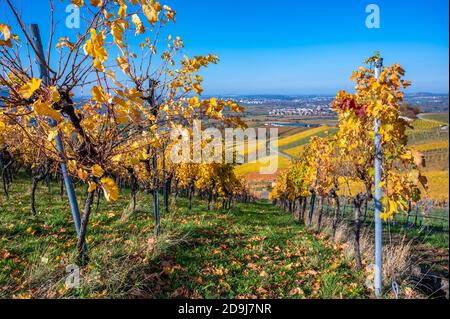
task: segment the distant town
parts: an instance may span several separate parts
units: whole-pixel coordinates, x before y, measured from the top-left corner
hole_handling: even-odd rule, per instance
[[[301,108],[278,108],[273,110],[268,113],[271,116],[325,116],[332,115],[335,113],[334,112],[329,105],[325,106],[319,105],[318,106],[314,106]]]
[[[327,95],[300,95],[296,96],[286,95],[224,95],[219,97],[233,100],[235,102],[247,107],[253,113],[259,113],[271,116],[328,116],[334,113],[331,109],[331,104],[335,96]],[[449,94],[444,94],[422,93],[405,94],[405,103],[415,107],[419,107],[422,112],[448,112],[449,106]],[[90,97],[77,97],[74,101],[84,101]],[[0,96],[5,96],[9,92],[0,90]]]
[[[334,114],[331,108],[331,104],[335,96],[308,95],[300,96],[266,95],[253,95],[249,96],[223,96],[221,97],[231,99],[247,108],[252,113],[258,113],[273,116],[329,116]],[[444,94],[422,93],[405,94],[405,103],[411,106],[420,108],[421,112],[446,112],[449,108],[449,94]]]

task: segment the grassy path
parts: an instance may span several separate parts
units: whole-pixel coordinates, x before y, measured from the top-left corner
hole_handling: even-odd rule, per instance
[[[191,214],[186,215],[181,219],[182,231],[189,235],[187,240],[159,258],[152,272],[157,280],[152,280],[145,284],[147,293],[153,297],[247,298],[296,298],[319,297],[323,298],[340,297],[361,297],[363,292],[354,273],[336,250],[333,249],[328,241],[320,240],[305,231],[303,227],[294,223],[290,217],[269,204],[263,203],[239,204],[229,212],[206,212],[203,206],[197,206]]]
[[[93,212],[88,234],[91,261],[88,266],[81,268],[81,288],[67,289],[63,285],[67,276],[66,267],[75,261],[75,236],[67,202],[58,198],[56,184],[53,188],[54,194],[50,195],[44,186],[39,186],[37,200],[38,216],[32,216],[29,207],[28,180],[19,180],[13,184],[10,201],[0,195],[0,297],[28,298],[32,297],[69,298],[91,297],[96,298],[174,298],[178,297],[195,298],[354,298],[365,297],[361,278],[337,249],[325,238],[310,233],[292,220],[290,216],[267,203],[237,204],[229,211],[208,211],[202,201],[195,201],[192,213],[188,211],[186,199],[180,198],[171,207],[171,213],[162,215],[163,236],[156,241],[152,234],[153,224],[149,195],[140,193],[138,211],[125,219],[122,214],[128,203],[127,194],[123,194],[119,202],[107,205],[102,199],[98,212]],[[79,194],[80,203],[83,197]]]

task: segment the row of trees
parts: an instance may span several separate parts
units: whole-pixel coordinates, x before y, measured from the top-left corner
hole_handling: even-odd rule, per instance
[[[4,189],[6,194],[14,171],[24,168],[32,173],[32,211],[35,212],[34,203],[36,184],[54,174],[63,178],[66,167],[71,179],[85,184],[87,194],[82,213],[77,245],[81,260],[86,256],[85,238],[95,194],[103,193],[107,201],[114,201],[119,199],[118,180],[132,188],[132,207],[136,207],[136,192],[143,187],[153,194],[156,231],[159,235],[159,210],[158,191],[163,191],[165,206],[172,186],[176,189],[185,189],[191,198],[195,191],[207,195],[209,205],[213,199],[221,199],[226,208],[236,195],[246,193],[246,185],[235,176],[231,165],[219,164],[171,164],[167,158],[171,148],[170,129],[191,126],[194,120],[213,121],[218,126],[232,126],[241,125],[236,115],[242,108],[231,101],[201,98],[203,78],[199,74],[200,70],[219,61],[216,55],[187,57],[183,54],[184,42],[179,38],[166,34],[165,27],[176,20],[176,13],[173,9],[154,0],[76,0],[68,1],[79,7],[82,17],[81,28],[56,40],[57,26],[54,15],[55,7],[61,3],[49,0],[50,14],[50,29],[48,33],[48,46],[45,55],[37,27],[30,28],[10,0],[5,0],[11,16],[16,20],[10,25],[0,22],[0,90],[6,93],[0,95],[0,125],[1,165]],[[84,99],[78,96],[87,89],[92,97]]]
[[[353,73],[351,79],[356,82],[355,93],[340,91],[333,102],[333,108],[338,114],[338,132],[334,135],[323,138],[317,137],[312,138],[311,142],[293,163],[290,168],[281,174],[276,185],[271,194],[273,199],[292,213],[298,212],[301,221],[305,222],[305,213],[309,213],[309,222],[311,226],[315,209],[316,197],[320,197],[318,211],[318,230],[320,228],[325,200],[334,203],[333,222],[333,238],[339,221],[341,197],[344,189],[353,191],[350,195],[354,204],[355,257],[357,266],[361,268],[361,256],[359,243],[361,224],[361,207],[373,198],[375,153],[374,146],[374,118],[380,119],[381,123],[380,131],[382,154],[382,176],[380,186],[384,195],[382,199],[383,210],[380,217],[386,221],[393,219],[398,212],[407,211],[411,204],[420,200],[422,190],[426,190],[426,179],[419,171],[420,163],[413,152],[407,148],[406,130],[409,124],[401,116],[400,110],[404,94],[402,90],[411,84],[403,78],[405,72],[399,64],[393,64],[389,67],[384,67],[378,81],[374,75],[373,65],[379,55],[375,55],[367,60],[363,66]],[[308,200],[311,204],[309,212],[305,212]]]

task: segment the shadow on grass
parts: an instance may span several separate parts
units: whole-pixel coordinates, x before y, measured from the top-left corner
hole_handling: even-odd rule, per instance
[[[258,234],[253,229],[277,226],[292,226],[286,216],[275,209],[269,203],[253,203],[245,206],[245,210],[241,205],[228,211],[220,210],[207,212],[197,205],[191,213],[185,212],[188,218],[202,212],[203,221],[196,223],[191,222],[182,226],[182,232],[185,236],[186,240],[170,247],[149,264],[130,273],[131,277],[138,278],[141,282],[138,288],[130,291],[129,298],[174,298],[225,297],[234,296],[236,292],[230,288],[227,292],[211,294],[212,289],[208,289],[208,285],[216,285],[218,278],[214,276],[213,272],[220,272],[222,268],[231,268],[232,261],[242,258],[240,249],[245,246],[249,237]],[[278,240],[284,241],[289,238],[289,234],[283,235],[281,230],[266,237],[269,244]],[[205,292],[200,296],[196,294],[198,290]]]

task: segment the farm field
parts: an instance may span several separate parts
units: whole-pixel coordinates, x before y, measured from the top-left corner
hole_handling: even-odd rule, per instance
[[[327,126],[319,126],[321,127],[306,129],[296,129],[296,128],[289,130],[284,128],[282,135],[280,133],[278,142],[275,144],[278,146],[278,150],[281,155],[272,155],[277,156],[279,165],[278,166],[278,170],[282,170],[288,167],[291,159],[304,145],[308,144],[312,136],[320,136],[322,137],[335,132],[335,128]],[[237,167],[236,168],[236,172],[241,175],[244,175],[259,172],[262,166],[266,166],[265,163],[271,158],[264,158],[254,163],[246,163]],[[246,147],[246,154],[249,149]]]
[[[448,203],[449,197],[448,189],[449,185],[449,171],[424,170],[423,175],[427,177],[428,183],[428,189],[426,194],[422,188],[423,191],[427,198],[431,199],[438,202]],[[356,194],[364,190],[364,186],[362,183],[352,182],[348,184],[342,178],[340,185],[339,194],[343,196],[347,196],[352,194]]]
[[[413,122],[414,129],[410,134],[414,136],[415,132],[423,133],[422,138],[413,138],[410,145],[413,150],[420,151],[424,156],[425,160],[424,175],[428,178],[429,190],[428,190],[430,198],[437,201],[443,201],[448,203],[449,197],[448,189],[449,185],[448,156],[449,151],[448,130],[448,126],[442,130],[441,126],[448,125],[448,113],[432,113],[428,114],[421,114],[419,119]]]
[[[441,122],[429,119],[425,117],[426,118],[421,118],[414,120],[412,124],[413,128],[414,129],[410,129],[411,133],[430,130],[438,128],[442,126],[444,122]]]
[[[412,147],[413,149],[424,152],[428,151],[437,150],[448,150],[449,145],[449,141],[447,140],[435,140],[437,141],[432,141],[428,142],[413,144]]]
[[[435,121],[440,123],[447,124],[449,123],[449,113],[447,112],[443,112],[441,113],[425,113],[420,115],[421,118],[427,120]]]
[[[314,128],[289,136],[284,137],[279,140],[277,144],[280,150],[284,150],[292,148],[301,145],[307,144],[312,136],[316,136],[323,137],[328,135],[333,134],[334,130],[332,127],[326,126],[319,126],[321,127]]]
[[[307,132],[301,136],[300,135],[294,140],[288,143],[281,146],[280,151],[293,157],[299,156],[304,147],[306,147],[310,140],[313,136],[323,137],[334,134],[338,130],[334,127],[323,126],[325,127],[319,127],[318,130]],[[288,141],[288,138],[284,139]]]
[[[448,146],[449,148],[448,135],[443,131],[435,131],[448,122],[448,113],[426,113],[421,115],[420,118],[413,121],[413,129],[410,129],[409,135],[423,134],[411,141],[410,146],[413,150],[423,152],[426,159],[426,166],[423,170],[429,181],[429,197],[434,200],[439,201],[448,201],[449,197],[448,190],[448,181],[449,177],[448,168]],[[315,128],[305,128],[301,129],[289,127],[283,127],[279,134],[278,149],[282,155],[278,156],[279,166],[278,174],[289,166],[290,158],[295,158],[308,144],[312,136],[316,136],[323,137],[330,134],[334,134],[338,130],[334,127],[325,125]],[[255,178],[260,181],[264,179],[264,175],[256,177],[263,163],[259,162],[243,164],[237,167],[236,172],[241,175],[248,176],[252,179]],[[362,185],[352,185],[350,192],[353,193],[361,189]],[[268,183],[275,178],[269,174],[266,179]],[[303,122],[306,119],[299,119]],[[347,185],[343,185],[344,190]]]
[[[238,175],[245,175],[254,173],[258,175],[262,168],[268,167],[270,162],[278,162],[278,169],[276,170],[276,174],[280,170],[286,169],[290,165],[290,160],[284,156],[280,155],[272,155],[262,159],[258,159],[255,163],[246,163],[238,166],[234,169]]]
[[[87,240],[91,251],[89,267],[83,268],[81,288],[67,290],[64,285],[65,266],[75,261],[76,252],[74,227],[66,200],[61,200],[56,191],[58,185],[53,185],[53,193],[49,194],[45,186],[38,187],[39,206],[37,216],[32,215],[29,206],[29,182],[20,178],[12,187],[10,201],[1,198],[0,205],[0,298],[119,298],[360,298],[366,295],[362,277],[352,269],[352,261],[345,258],[341,250],[324,238],[319,238],[294,222],[291,217],[269,203],[237,204],[228,211],[217,209],[208,212],[204,202],[196,200],[190,213],[185,198],[178,198],[176,206],[172,204],[170,214],[164,214],[162,220],[164,231],[157,241],[152,235],[153,223],[151,196],[143,194],[139,195],[137,212],[125,219],[122,213],[128,204],[127,190],[123,192],[119,201],[107,207],[103,199],[93,215]],[[81,197],[81,188],[76,189]]]
[[[434,200],[439,201],[443,201],[448,203],[449,197],[448,189],[449,189],[449,171],[427,171],[423,174],[428,178],[429,188],[429,197]]]

